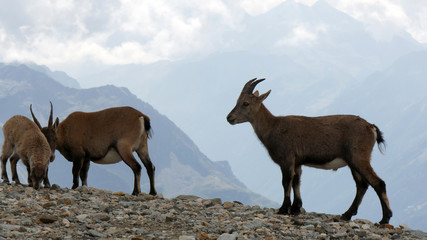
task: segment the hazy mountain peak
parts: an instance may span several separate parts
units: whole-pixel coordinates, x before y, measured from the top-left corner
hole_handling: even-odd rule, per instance
[[[65,72],[59,71],[54,71],[50,70],[47,66],[43,65],[38,65],[34,63],[27,63],[11,62],[13,63],[6,64],[2,63],[0,66],[1,67],[9,65],[9,66],[24,67],[30,68],[51,78],[64,86],[74,88],[80,88],[80,85],[77,80],[69,76]]]
[[[47,75],[58,82],[67,87],[76,88],[80,88],[80,85],[77,80],[69,76],[64,72],[60,71],[51,71],[47,66],[43,65],[39,65],[32,63],[30,64],[25,64],[29,67],[35,70],[43,73]]]

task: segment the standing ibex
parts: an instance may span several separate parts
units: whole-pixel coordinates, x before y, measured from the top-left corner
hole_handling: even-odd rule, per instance
[[[60,122],[57,133],[58,138],[56,147],[67,160],[73,162],[73,166],[72,170],[73,176],[73,189],[79,186],[79,176],[83,185],[87,185],[87,179],[90,161],[101,164],[109,164],[116,163],[123,160],[133,171],[134,175],[134,188],[132,194],[136,195],[141,192],[140,187],[141,166],[132,154],[135,150],[147,170],[150,182],[150,195],[156,195],[154,180],[154,176],[155,168],[150,159],[148,151],[147,139],[150,137],[150,118],[132,107],[117,107],[89,113],[81,112],[71,113],[66,119]]]
[[[246,83],[234,108],[227,116],[227,120],[232,125],[249,121],[257,135],[266,148],[273,161],[280,166],[282,173],[282,183],[284,191],[284,201],[278,212],[280,214],[299,214],[302,206],[300,191],[301,166],[305,165],[318,168],[335,170],[348,165],[351,170],[357,189],[355,198],[349,209],[340,217],[345,220],[349,220],[356,213],[369,184],[374,188],[380,200],[383,213],[381,224],[388,223],[392,215],[387,196],[385,182],[377,176],[370,164],[371,154],[375,141],[379,144],[385,143],[381,131],[374,125],[357,116],[349,115],[335,115],[319,117],[289,116],[277,117],[271,114],[262,102],[266,99],[271,90],[261,95],[257,91],[253,93],[255,86],[264,79],[255,80],[256,78]],[[294,199],[292,207],[290,197],[292,187],[294,191]]]
[[[53,113],[53,108],[52,103],[50,103],[51,107],[48,126],[42,128],[32,112],[32,105],[30,105],[30,111],[36,125],[27,118],[23,116],[15,116],[8,120],[3,127],[3,131],[5,136],[5,141],[2,150],[2,178],[5,182],[9,182],[5,166],[6,166],[7,159],[12,155],[11,150],[13,154],[10,161],[12,176],[12,180],[19,184],[20,182],[18,174],[16,170],[16,165],[20,158],[23,158],[23,163],[27,166],[27,170],[30,171],[28,175],[28,181],[29,185],[38,188],[40,184],[39,177],[29,175],[34,164],[34,160],[27,161],[32,156],[36,159],[44,160],[43,155],[45,153],[44,148],[44,141],[40,140],[38,136],[40,131],[44,136],[50,149],[49,161],[52,162],[55,158],[55,153],[56,131],[58,124],[58,120],[52,125]],[[48,177],[48,168],[46,168],[46,172],[43,181],[45,187],[50,187],[50,183]],[[40,157],[32,155],[39,151],[42,155]],[[44,166],[44,161],[43,164],[39,164],[36,166]],[[36,149],[39,144],[40,150]],[[39,169],[39,175],[42,174]],[[32,180],[35,177],[37,181]],[[34,126],[38,127],[38,131]],[[38,173],[34,170],[34,174]]]

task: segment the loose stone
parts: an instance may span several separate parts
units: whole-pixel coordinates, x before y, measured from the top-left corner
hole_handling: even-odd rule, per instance
[[[142,193],[137,196],[133,196],[123,192],[114,192],[87,187],[81,187],[71,190],[54,184],[51,189],[44,189],[36,190],[20,185],[0,183],[0,240],[7,239],[130,239],[138,240],[145,239],[178,239],[182,240],[209,239],[231,240],[258,239],[276,240],[281,239],[417,239],[427,239],[427,233],[412,230],[406,225],[402,224],[395,228],[391,225],[379,225],[363,219],[357,219],[353,221],[340,221],[339,216],[319,213],[303,212],[297,216],[280,215],[276,214],[277,209],[245,205],[236,201],[223,201],[219,198],[205,199],[192,195],[182,195],[172,199],[164,198],[161,194],[154,196]]]

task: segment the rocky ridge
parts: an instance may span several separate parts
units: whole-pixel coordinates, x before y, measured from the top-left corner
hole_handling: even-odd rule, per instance
[[[298,216],[285,216],[275,214],[275,209],[244,205],[238,202],[224,202],[220,199],[203,199],[196,196],[182,195],[172,199],[164,198],[161,194],[154,196],[143,194],[134,196],[121,192],[115,192],[88,187],[79,187],[74,190],[62,188],[55,184],[49,189],[35,190],[26,186],[0,183],[0,239],[123,239],[179,239],[183,240],[198,239],[220,239],[224,240],[233,239],[427,239],[427,233],[410,229],[403,224],[396,228],[390,225],[380,225],[361,219],[345,222],[339,220],[339,216],[316,213],[304,213]]]

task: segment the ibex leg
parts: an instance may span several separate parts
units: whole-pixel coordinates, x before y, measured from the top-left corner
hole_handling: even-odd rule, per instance
[[[145,150],[137,150],[137,153],[138,155],[145,167],[149,178],[150,184],[150,190],[149,194],[151,195],[155,195],[157,194],[155,186],[155,167],[152,163],[149,156],[148,151],[148,149],[143,149]]]
[[[83,157],[79,157],[75,156],[77,157],[73,157],[73,166],[72,170],[73,178],[73,182],[72,189],[74,189],[78,187],[79,185],[79,179],[80,173],[83,163]]]
[[[88,173],[90,165],[90,161],[89,159],[85,159],[82,165],[80,172],[80,177],[82,184],[82,186],[87,186],[87,181]]]
[[[381,222],[380,220],[380,224],[387,224],[392,216],[392,211],[391,211],[388,199],[386,192],[386,185],[384,181],[380,178],[377,175],[371,166],[368,161],[368,164],[360,165],[358,165],[355,169],[362,177],[365,180],[373,187],[377,194],[380,200],[382,208],[383,216]]]
[[[6,170],[6,166],[8,158],[9,157],[7,157],[3,155],[2,154],[1,161],[1,176],[3,181],[7,183],[9,183],[8,175]]]
[[[137,161],[133,155],[133,153],[128,144],[118,144],[117,151],[123,160],[132,170],[134,174],[134,188],[132,194],[133,195],[137,195],[141,192],[140,188],[141,166]]]
[[[284,200],[278,212],[278,214],[290,214],[291,202],[290,198],[292,183],[294,176],[294,169],[289,166],[281,166],[282,176],[282,184],[284,191]]]
[[[46,171],[46,176],[44,180],[43,179],[43,184],[45,188],[50,188],[51,186],[48,176],[48,168]]]
[[[356,184],[357,191],[353,202],[349,209],[343,214],[342,213],[341,219],[346,220],[346,221],[351,219],[351,217],[357,214],[358,208],[367,190],[369,185],[368,184],[362,177],[358,172],[352,169],[351,171]]]
[[[6,168],[7,162],[7,161],[12,154],[13,152],[12,146],[9,141],[6,140],[8,139],[5,139],[2,147],[1,162],[1,176],[3,181],[7,183],[9,183],[9,181]]]
[[[295,214],[299,214],[301,211],[302,205],[302,201],[300,191],[300,182],[302,171],[301,166],[299,166],[295,168],[295,174],[293,178],[292,185],[292,186],[294,193],[294,198],[293,203],[291,207],[291,213],[297,215]]]
[[[17,162],[19,161],[20,157],[18,155],[14,154],[10,159],[11,168],[12,180],[13,181],[17,184],[21,184],[19,178],[17,171]]]

